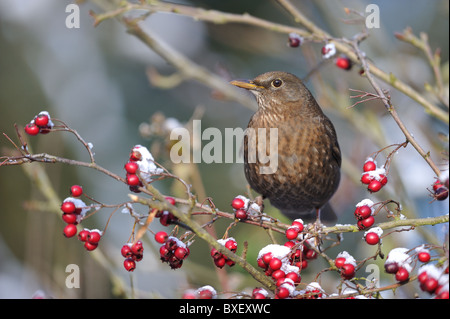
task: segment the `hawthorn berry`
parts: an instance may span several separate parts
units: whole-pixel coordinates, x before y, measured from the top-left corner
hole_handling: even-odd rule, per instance
[[[368,184],[368,190],[371,192],[378,192],[382,187],[383,186],[381,182],[375,179]]]
[[[72,187],[71,185],[70,192],[73,197],[79,197],[83,194],[83,190],[81,186],[77,185],[73,185]]]
[[[40,130],[40,129],[36,124],[32,123],[28,123],[25,127],[24,129],[27,134],[33,136],[39,134]]]
[[[281,260],[275,257],[274,257],[270,260],[269,267],[273,270],[277,270],[281,268],[282,264]]]
[[[63,221],[67,223],[68,224],[77,224],[77,218],[78,218],[77,214],[73,213],[63,213],[62,216]]]
[[[97,245],[101,238],[101,232],[98,230],[91,230],[87,236],[87,241],[88,243],[95,245],[96,243]]]
[[[175,205],[176,204],[176,200],[172,197],[168,197],[170,196],[166,197],[165,196],[165,200],[167,200],[171,205]]]
[[[232,208],[238,210],[238,209],[242,209],[245,205],[244,199],[243,201],[241,198],[237,197],[233,199],[231,203]]]
[[[368,232],[365,237],[365,241],[370,245],[375,245],[379,243],[380,239],[379,235],[374,232]]]
[[[235,212],[235,217],[240,220],[244,220],[247,219],[247,212],[245,210],[241,209],[237,209]]]
[[[401,267],[400,267],[397,272],[396,271],[395,277],[398,282],[403,282],[409,279],[409,273],[405,268]]]
[[[136,174],[139,168],[139,165],[135,162],[127,162],[124,167],[127,173],[130,174]]]
[[[285,287],[278,287],[276,291],[276,297],[280,299],[284,299],[290,296],[290,291]]]
[[[34,122],[38,127],[42,128],[46,128],[47,127],[49,123],[49,119],[48,115],[44,114],[38,114],[34,120]]]
[[[373,225],[375,221],[373,216],[369,216],[368,218],[360,220],[357,223],[358,228],[361,230],[367,229]]]
[[[132,272],[135,270],[136,266],[136,261],[129,257],[124,260],[124,267],[127,271]]]
[[[398,264],[394,262],[392,263],[386,263],[384,264],[385,272],[391,274],[396,274],[399,269],[400,268]]]
[[[65,213],[67,214],[74,213],[76,212],[76,208],[74,203],[70,201],[64,201],[61,206],[61,210]]]
[[[303,220],[299,219],[297,219],[292,222],[291,226],[296,227],[298,228],[298,232],[302,232],[304,228],[304,225]]]
[[[188,252],[187,248],[181,247],[177,247],[177,248],[174,252],[174,254],[177,258],[181,260],[185,258],[186,256],[187,258]]]
[[[301,36],[296,33],[290,33],[288,39],[288,45],[291,47],[298,47],[302,44],[303,40],[303,38]]]
[[[355,274],[355,267],[354,265],[349,263],[345,263],[341,268],[341,273],[344,278],[349,279],[353,278]]]
[[[370,207],[366,205],[364,205],[356,207],[354,214],[355,216],[358,220],[362,220],[367,218],[371,216],[372,212],[371,208]]]
[[[363,171],[365,172],[372,171],[376,170],[377,166],[375,162],[371,160],[369,160],[365,162],[363,167]]]
[[[164,244],[168,238],[168,234],[167,233],[163,231],[160,231],[155,234],[155,240],[159,243]]]
[[[428,293],[433,293],[438,287],[439,283],[437,282],[439,281],[434,278],[428,278],[422,285],[421,283],[421,288],[425,291],[430,292]]]
[[[85,229],[81,230],[78,234],[78,236],[77,236],[80,241],[85,242],[87,241],[88,236],[90,232],[88,229]]]
[[[88,251],[92,251],[96,249],[98,247],[98,243],[92,243],[88,241],[87,240],[84,244],[84,248]]]
[[[339,257],[337,258],[336,258],[334,262],[336,267],[339,268],[341,268],[345,263],[346,259],[343,257]]]
[[[64,236],[68,238],[75,236],[77,233],[77,229],[76,225],[72,224],[67,224],[64,229],[63,232]]]
[[[226,263],[226,259],[223,257],[222,256],[224,255],[220,255],[220,257],[215,259],[214,258],[214,263],[216,267],[220,268],[220,269],[224,267]]]
[[[143,252],[144,248],[142,243],[139,239],[138,241],[133,244],[132,243],[131,250],[134,255],[141,255]]]
[[[335,62],[336,66],[342,69],[346,70],[350,70],[352,67],[352,63],[350,59],[348,57],[344,56],[341,56],[337,58]]]
[[[135,174],[127,174],[126,177],[127,184],[130,186],[139,186],[141,183],[138,176]]]
[[[419,261],[424,262],[428,262],[431,258],[430,253],[427,251],[423,251],[418,253],[418,257]]]
[[[297,227],[289,227],[286,231],[285,233],[286,237],[288,240],[292,240],[296,239],[299,233],[299,231]]]
[[[361,178],[361,182],[364,184],[368,184],[366,185],[370,184],[370,182],[374,179],[369,175],[371,174],[365,173],[367,174],[363,174]]]

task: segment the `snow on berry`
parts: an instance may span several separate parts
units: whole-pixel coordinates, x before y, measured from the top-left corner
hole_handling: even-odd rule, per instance
[[[152,176],[160,174],[164,171],[155,165],[154,159],[152,155],[147,148],[141,145],[137,145],[133,147],[131,154],[135,154],[130,157],[130,160],[135,159],[135,162],[139,165],[140,176],[149,184],[152,180]]]
[[[327,43],[321,50],[322,56],[324,59],[328,59],[335,55],[336,53],[336,48],[334,44],[332,43]]]
[[[288,41],[289,39],[288,45],[291,47],[297,47],[301,45],[303,43],[304,39],[299,34],[292,32],[293,33],[289,33]]]
[[[344,264],[351,264],[356,267],[356,261],[353,256],[352,256],[346,251],[341,251],[336,257],[336,259],[340,258],[344,258]]]
[[[400,248],[395,248],[390,251],[385,262],[385,268],[387,264],[394,264],[398,266],[399,268],[403,268],[409,273],[411,272],[412,268],[411,264],[410,264],[412,261],[410,257],[407,252],[409,252],[407,248],[398,247]]]
[[[375,227],[371,228],[364,233],[364,238],[368,244],[373,245],[375,245],[379,243],[381,235],[383,234],[383,230],[379,227]]]
[[[210,285],[206,285],[202,287],[201,287],[196,290],[195,289],[195,294],[197,295],[199,299],[214,299],[217,297],[217,293],[215,289],[211,286]]]

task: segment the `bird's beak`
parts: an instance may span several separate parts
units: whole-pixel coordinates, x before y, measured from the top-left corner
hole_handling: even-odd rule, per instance
[[[229,83],[240,88],[243,88],[248,90],[252,90],[264,88],[263,86],[259,86],[254,83],[253,81],[249,80],[234,80]]]

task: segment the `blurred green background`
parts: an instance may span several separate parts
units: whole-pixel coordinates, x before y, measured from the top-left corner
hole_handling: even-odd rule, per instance
[[[157,111],[186,123],[198,107],[203,107],[202,128],[246,127],[252,111],[237,103],[215,99],[210,89],[193,81],[186,81],[171,89],[163,89],[150,85],[145,70],[150,67],[165,75],[173,73],[174,69],[132,36],[114,19],[95,27],[88,10],[101,11],[88,1],[80,5],[81,21],[79,30],[65,28],[66,7],[71,1],[49,0],[40,1],[0,0],[0,131],[16,141],[14,123],[23,126],[43,109],[78,131],[87,142],[93,143],[97,164],[124,176],[123,167],[132,146],[142,144],[151,147],[153,140],[142,137],[138,128],[141,123],[148,122]],[[63,223],[61,217],[31,205],[44,199],[37,188],[25,175],[22,167],[2,166],[0,170],[0,298],[29,298],[37,291],[56,298],[104,298],[132,296],[130,286],[134,288],[134,297],[178,298],[186,288],[209,284],[219,291],[223,290],[205,244],[197,240],[191,247],[192,254],[180,270],[173,271],[153,253],[158,248],[150,237],[145,239],[146,255],[131,275],[123,269],[120,248],[128,239],[133,223],[131,218],[119,212],[113,216],[101,245],[108,271],[95,261],[76,239],[67,239],[62,236]],[[350,109],[349,88],[370,90],[366,80],[360,77],[356,67],[347,72],[329,62],[322,65],[306,82],[320,104],[335,124],[343,154],[351,165],[333,201],[341,224],[354,223],[353,212],[355,203],[368,196],[375,201],[391,198],[399,201],[406,207],[405,216],[424,216],[448,214],[448,201],[432,203],[427,190],[434,181],[433,172],[412,148],[401,149],[394,158],[388,187],[377,195],[369,195],[354,179],[358,179],[365,158],[382,147],[405,141],[401,132],[379,102],[369,102]],[[283,70],[305,77],[320,61],[320,44],[307,44],[299,48],[287,47],[287,35],[238,24],[213,25],[171,14],[153,14],[143,23],[172,46],[203,67],[220,74],[225,71],[232,78],[251,78],[266,71]],[[440,47],[445,82],[448,90],[448,5],[448,1],[398,1],[379,1],[381,23],[379,29],[372,29],[362,48],[378,67],[394,74],[420,92],[424,92],[424,83],[434,83],[433,73],[420,51],[395,39],[394,34],[410,26],[415,34],[427,32],[432,49]],[[88,194],[102,202],[112,204],[127,200],[128,188],[92,170],[55,164],[43,166],[60,198],[68,197],[71,184],[81,184]],[[247,191],[242,164],[199,164],[199,170],[205,192],[219,209],[230,212],[230,199]],[[440,152],[446,147],[437,137],[438,132],[448,133],[448,127],[426,115],[421,106],[398,92],[391,90],[391,96],[404,122],[437,163],[443,164]],[[345,23],[344,6],[363,12],[370,1],[291,1],[312,20],[336,37],[352,37],[362,27]],[[181,1],[185,4],[240,14],[246,13],[275,22],[295,26],[293,19],[274,1]],[[29,139],[32,150],[88,161],[86,151],[71,134],[54,133]],[[414,247],[436,236],[438,243],[448,239],[448,226],[424,227],[427,236],[417,231],[393,234],[384,244],[384,250],[399,246]],[[237,225],[229,233],[241,243],[246,239],[249,243],[249,260],[253,262],[257,253],[271,239],[264,231],[253,226]],[[367,246],[361,239],[363,233],[345,234],[343,243],[328,254],[333,258],[339,251],[348,250],[357,259],[368,257]],[[227,288],[234,291],[251,288],[258,284],[237,267],[227,269]],[[78,264],[81,272],[81,288],[72,290],[65,286],[67,264]],[[86,227],[103,229],[110,212],[104,210],[88,220]],[[304,282],[309,282],[325,263],[316,259],[302,274]],[[325,275],[322,285],[336,288],[338,277]],[[417,288],[406,288],[397,292],[397,297],[412,297]],[[216,224],[216,232],[220,238],[230,221],[223,221]],[[1,155],[13,146],[1,135]],[[168,163],[167,153],[160,151],[157,161]],[[287,221],[267,204],[267,213]],[[167,183],[161,183],[160,190],[167,194],[172,191]],[[164,228],[156,222],[151,228],[158,230]]]

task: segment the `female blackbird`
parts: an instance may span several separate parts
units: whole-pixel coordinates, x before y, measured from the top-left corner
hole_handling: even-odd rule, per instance
[[[309,221],[320,216],[323,221],[331,221],[337,218],[328,202],[337,189],[340,179],[341,154],[333,124],[323,112],[311,93],[305,86],[302,81],[293,74],[278,71],[265,73],[252,80],[241,81],[237,80],[229,82],[238,87],[246,89],[254,94],[258,103],[258,111],[251,117],[244,139],[244,161],[245,175],[251,187],[265,198],[268,198],[273,206],[281,210],[283,214],[292,219],[299,218]],[[277,133],[277,143],[270,142],[270,131],[275,128]],[[277,152],[277,157],[269,152]],[[269,164],[268,155],[271,160]]]

